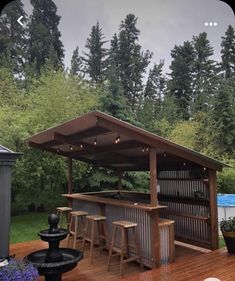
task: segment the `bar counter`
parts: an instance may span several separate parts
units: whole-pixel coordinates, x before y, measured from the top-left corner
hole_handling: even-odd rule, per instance
[[[83,193],[63,194],[69,201],[69,204],[72,206],[73,210],[87,211],[89,215],[101,214],[100,215],[106,216],[108,241],[111,242],[112,226],[112,221],[125,220],[134,222],[138,224],[137,229],[139,235],[141,250],[143,264],[148,267],[153,268],[160,265],[172,262],[174,259],[174,221],[159,218],[159,211],[168,207],[160,205],[154,206],[150,206],[150,195],[146,193],[132,192],[116,190],[107,191]],[[130,248],[130,256],[135,254]],[[116,241],[117,248],[119,245],[119,241]]]

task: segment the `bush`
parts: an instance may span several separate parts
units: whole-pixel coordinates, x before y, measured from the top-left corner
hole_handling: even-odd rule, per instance
[[[218,192],[222,193],[233,194],[235,193],[235,169],[233,168],[226,168],[222,171],[224,172],[219,173],[217,178]]]

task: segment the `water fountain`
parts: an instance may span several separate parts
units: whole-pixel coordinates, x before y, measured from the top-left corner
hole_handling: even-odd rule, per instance
[[[59,248],[60,241],[66,238],[68,233],[68,229],[58,228],[59,218],[56,214],[50,214],[48,218],[48,222],[50,226],[50,229],[40,231],[38,234],[42,240],[49,243],[49,249],[45,249],[34,252],[26,256],[25,260],[31,263],[36,266],[40,275],[45,275],[45,281],[62,281],[62,274],[73,269],[77,264],[83,257],[83,253],[78,250],[67,248]]]

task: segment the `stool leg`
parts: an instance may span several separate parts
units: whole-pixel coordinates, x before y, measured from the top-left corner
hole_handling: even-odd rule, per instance
[[[93,263],[93,255],[94,241],[94,237],[95,223],[93,220],[91,223],[91,239],[90,254],[90,261],[92,265]]]
[[[108,267],[107,270],[108,272],[110,268],[110,265],[112,254],[114,244],[116,231],[116,225],[113,225],[112,236],[111,244],[109,250]]]
[[[125,229],[123,228],[121,228],[121,253],[120,268],[120,276],[123,277],[123,269],[124,255],[125,239]]]
[[[72,224],[72,218],[74,217],[71,216],[69,228],[69,232],[67,238],[67,248],[69,245],[69,241],[71,234],[72,228],[71,230]]]
[[[78,218],[76,215],[75,219],[74,232],[73,249],[74,248],[75,250],[76,246],[77,235],[78,223]]]
[[[85,242],[86,242],[85,239],[87,235],[88,229],[89,220],[87,219],[84,233],[82,247],[82,252],[84,252]]]

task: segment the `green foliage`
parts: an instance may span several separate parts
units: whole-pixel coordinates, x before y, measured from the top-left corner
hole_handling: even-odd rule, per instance
[[[82,70],[82,60],[80,56],[79,55],[79,50],[77,46],[73,53],[72,57],[71,62],[70,74],[75,76],[81,74]]]
[[[229,25],[225,33],[225,35],[226,36],[222,37],[221,47],[221,56],[222,60],[221,64],[221,68],[224,74],[224,77],[227,79],[232,77],[233,75],[234,77],[235,67],[235,33],[234,28],[230,25]]]
[[[216,89],[216,74],[215,61],[211,60],[210,58],[214,53],[209,41],[207,38],[207,33],[203,32],[197,36],[193,36],[193,42],[192,42],[194,49],[193,73],[193,91],[191,111],[194,113],[200,111],[206,112],[211,104],[211,100]]]
[[[102,32],[102,28],[100,26],[98,21],[92,28],[91,32],[87,40],[87,42],[85,46],[86,47],[88,51],[83,58],[83,59],[85,63],[86,73],[89,77],[90,78],[92,83],[96,85],[100,85],[103,81],[104,79],[104,75],[106,68],[106,56],[107,50],[102,46],[107,42],[103,40],[104,36]]]
[[[187,120],[190,116],[190,111],[189,111],[193,93],[193,89],[192,87],[193,81],[192,72],[194,57],[195,56],[194,51],[193,45],[187,40],[182,46],[175,46],[173,50],[171,51],[171,55],[173,59],[170,66],[171,71],[170,78],[168,86],[169,95],[174,97],[175,102],[178,108],[178,115],[182,119]]]
[[[33,12],[30,18],[29,31],[29,40],[28,57],[30,64],[33,68],[37,75],[40,74],[42,69],[44,65],[49,65],[53,68],[57,69],[63,65],[63,61],[64,55],[63,45],[60,39],[61,34],[58,27],[60,20],[60,16],[57,15],[57,7],[52,0],[43,1],[37,0],[31,0],[31,4],[33,7]]]
[[[197,129],[198,123],[194,121],[183,121],[181,122],[176,124],[175,128],[171,131],[169,138],[173,141],[177,143],[190,148],[193,149],[195,148],[195,142],[196,138],[195,138],[198,127]]]
[[[37,150],[28,148],[25,144],[24,140],[31,135],[35,133],[53,126],[57,124],[79,116],[95,107],[98,103],[98,99],[99,93],[90,88],[88,84],[77,78],[72,77],[61,71],[54,72],[50,71],[42,74],[40,78],[32,83],[27,93],[18,91],[18,96],[14,99],[14,103],[6,103],[1,105],[0,116],[0,143],[10,148],[15,151],[21,151],[25,154],[17,161],[14,171],[13,194],[13,210],[26,210],[31,204],[36,208],[44,207],[50,208],[62,202],[62,198],[60,194],[66,192],[66,165],[63,159],[51,155],[47,153],[43,153]],[[11,83],[11,79],[5,79],[4,89],[12,87],[7,83]]]
[[[145,52],[141,51],[141,45],[137,43],[140,31],[136,28],[137,21],[137,17],[132,14],[128,14],[125,19],[121,23],[118,38],[118,73],[119,73],[125,98],[126,98],[132,110],[135,111],[136,105],[138,105],[140,96],[141,96],[143,88],[143,76],[150,61],[152,54],[148,51]]]
[[[230,231],[234,232],[235,230],[235,217],[229,217],[227,220],[223,219],[222,220],[220,223],[220,227],[221,231],[226,232],[230,232]]]
[[[235,194],[235,171],[234,167],[232,168],[224,168],[223,171],[218,174],[217,180],[218,192],[228,194]]]
[[[0,65],[5,67],[9,69],[12,73],[18,75],[19,77],[23,75],[24,66],[26,58],[27,46],[27,30],[26,26],[27,20],[27,16],[23,8],[22,0],[18,0],[10,3],[4,8],[1,14],[0,21]],[[25,25],[23,29],[17,22],[17,19],[21,16],[23,16]]]

